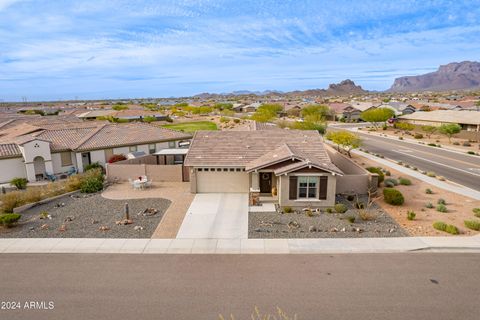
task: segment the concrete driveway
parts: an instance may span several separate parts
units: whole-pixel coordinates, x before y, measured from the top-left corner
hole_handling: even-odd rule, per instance
[[[185,216],[176,238],[191,239],[244,239],[248,238],[248,194],[244,193],[208,193],[204,194],[197,194],[191,204]]]

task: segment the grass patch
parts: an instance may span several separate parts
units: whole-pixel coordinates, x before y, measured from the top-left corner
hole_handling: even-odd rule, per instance
[[[175,130],[191,133],[200,130],[218,130],[217,126],[214,122],[208,121],[197,121],[193,122],[187,122],[163,125],[162,127],[170,129]]]

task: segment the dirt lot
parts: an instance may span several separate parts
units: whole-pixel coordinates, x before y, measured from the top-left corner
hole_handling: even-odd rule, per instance
[[[474,235],[480,233],[464,227],[464,220],[475,220],[472,209],[480,206],[480,201],[476,200],[450,192],[444,190],[391,169],[383,167],[391,172],[391,178],[405,177],[411,180],[412,185],[408,186],[398,185],[395,188],[401,191],[405,198],[405,203],[401,206],[393,206],[388,204],[383,201],[383,196],[376,202],[393,217],[397,222],[401,226],[412,236],[445,236],[450,234],[436,230],[432,226],[433,222],[440,221],[457,226],[463,235]],[[358,155],[352,155],[355,162],[365,167],[375,166],[376,167],[381,167],[381,165],[372,160],[367,159]],[[437,201],[441,198],[445,199],[447,204],[448,212],[444,213],[436,211]],[[416,219],[412,221],[407,220],[407,210],[413,210],[416,214]],[[433,204],[434,208],[428,209],[425,205],[430,202]],[[432,190],[434,194],[426,194],[427,187]],[[378,194],[382,194],[383,188],[381,188]]]

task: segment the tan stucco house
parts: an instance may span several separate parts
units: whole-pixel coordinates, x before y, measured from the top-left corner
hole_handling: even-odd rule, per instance
[[[343,176],[343,172],[332,162],[326,150],[321,135],[316,131],[278,130],[259,130],[257,131],[199,131],[195,134],[185,161],[184,165],[190,168],[190,174],[191,192],[196,193],[249,193],[250,205],[254,205],[260,196],[270,196],[277,200],[280,206],[303,207],[332,207],[335,203],[337,177]]]

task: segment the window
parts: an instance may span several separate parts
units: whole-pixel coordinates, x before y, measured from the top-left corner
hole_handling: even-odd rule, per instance
[[[62,152],[61,154],[60,152],[61,160],[61,164],[64,168],[64,166],[69,166],[73,165],[72,159],[71,157],[71,153],[69,152]]]
[[[148,146],[149,150],[149,154],[154,154],[156,151],[156,145],[154,144],[149,144]]]
[[[136,152],[137,150],[137,146],[130,146],[129,148],[129,152]]]
[[[175,148],[176,146],[176,145],[175,141],[169,141],[168,143],[168,147],[171,148]]]
[[[177,164],[182,164],[184,160],[183,157],[183,155],[174,155],[174,163]]]
[[[202,172],[204,170],[202,168],[198,168],[197,170],[198,172]]]
[[[318,182],[318,177],[313,177],[301,176],[299,177],[298,178],[298,198],[317,198]]]

